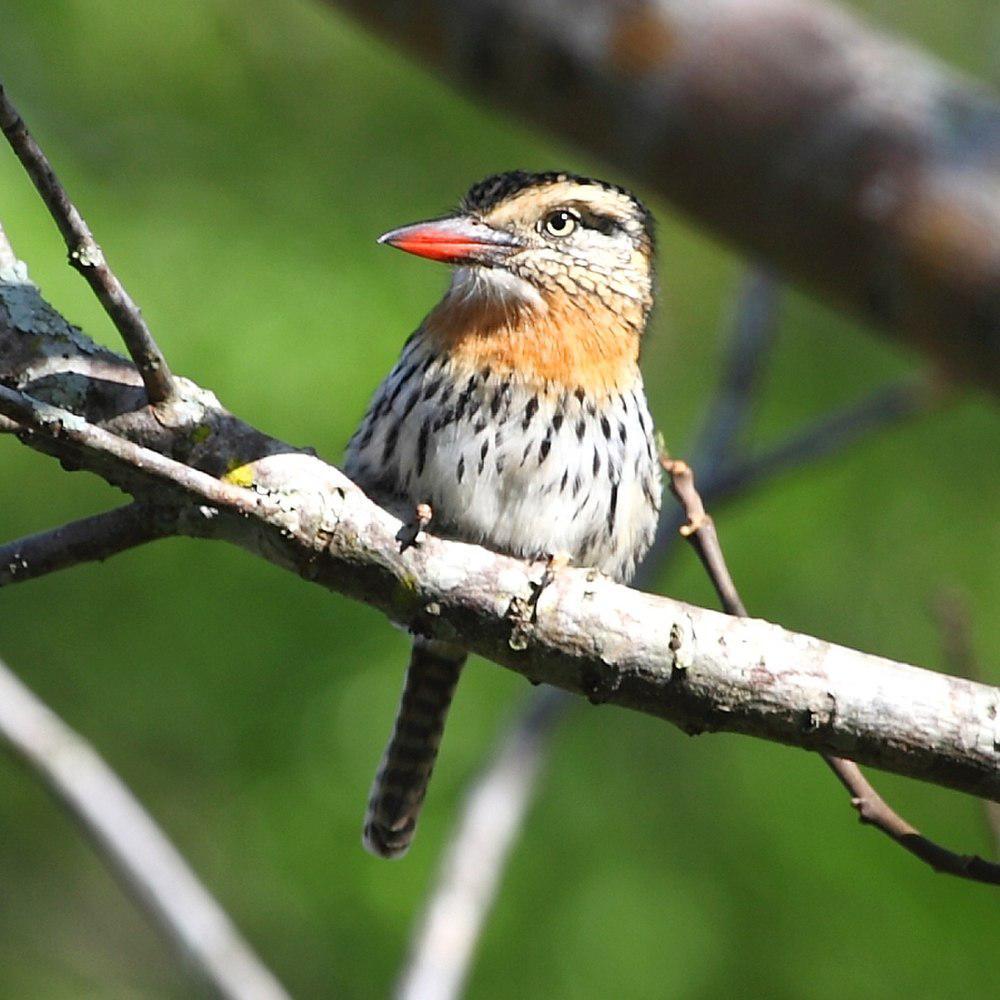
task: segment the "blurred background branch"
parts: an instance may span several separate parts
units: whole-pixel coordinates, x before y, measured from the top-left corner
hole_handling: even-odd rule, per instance
[[[958,76],[926,55],[880,34],[841,8],[814,0],[612,0],[600,4],[585,0],[429,0],[413,5],[383,0],[334,0],[370,27],[471,92],[573,141],[644,182],[697,221],[812,291],[932,356],[952,376],[1000,390],[1000,102],[990,90]]]
[[[98,854],[195,971],[224,1000],[288,1000],[288,994],[259,959],[181,856],[119,778],[85,740],[62,721],[0,662],[0,741],[20,759],[91,838]]]

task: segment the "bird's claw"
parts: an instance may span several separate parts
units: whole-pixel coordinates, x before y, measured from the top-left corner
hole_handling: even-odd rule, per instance
[[[406,551],[409,547],[421,544],[426,537],[424,530],[433,518],[433,512],[431,506],[425,502],[416,505],[412,520],[402,524],[395,538],[400,544],[400,552]]]

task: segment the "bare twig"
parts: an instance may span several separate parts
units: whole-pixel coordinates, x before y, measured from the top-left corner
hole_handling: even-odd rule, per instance
[[[972,622],[966,595],[957,589],[949,588],[941,592],[935,601],[934,608],[940,625],[945,663],[951,673],[983,681],[982,671],[973,647]],[[1000,803],[983,799],[984,817],[994,843],[995,855],[1000,859]]]
[[[863,775],[855,762],[823,752],[822,757],[851,795],[851,801],[863,823],[872,825],[937,871],[980,882],[1000,885],[1000,866],[977,856],[959,855],[940,846],[929,840],[892,810]],[[731,615],[745,617],[747,612],[729,573],[711,517],[706,513],[690,467],[684,461],[664,459],[663,466],[669,477],[669,486],[689,519],[681,532],[692,544],[709,574],[723,607]]]
[[[57,528],[0,545],[0,587],[15,582],[21,582],[85,562],[101,560],[148,542],[177,533],[169,518],[145,505],[133,503],[116,509],[72,522]]]
[[[167,363],[138,308],[108,264],[92,233],[59,181],[47,158],[28,130],[0,84],[0,128],[14,150],[49,210],[67,245],[70,263],[87,281],[121,335],[145,385],[149,402],[156,403],[166,401],[173,394],[173,379]]]
[[[87,742],[38,699],[0,661],[0,740],[25,762],[95,842],[101,856],[174,945],[219,995],[230,1000],[287,1000],[288,994],[245,942],[227,916],[129,790]]]
[[[751,416],[752,403],[773,350],[777,335],[780,287],[773,275],[763,268],[750,265],[744,272],[735,304],[722,374],[693,449],[698,469],[710,470],[713,477],[721,475],[739,449]],[[661,513],[653,546],[638,574],[635,585],[642,589],[649,587],[660,561],[676,542],[681,521],[675,508],[665,506]],[[744,484],[734,481],[732,492],[737,492]]]

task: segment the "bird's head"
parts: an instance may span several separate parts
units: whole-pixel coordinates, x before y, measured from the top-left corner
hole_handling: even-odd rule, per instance
[[[456,214],[407,226],[385,233],[379,241],[416,255],[458,266],[451,292],[457,298],[493,300],[513,308],[544,309],[558,302],[590,312],[602,306],[635,314],[643,326],[652,301],[654,237],[651,215],[637,198],[624,189],[610,183],[563,173],[530,173],[515,171],[492,176],[471,187]]]

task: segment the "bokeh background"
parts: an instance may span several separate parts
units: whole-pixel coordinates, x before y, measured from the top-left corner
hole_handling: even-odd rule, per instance
[[[448,279],[442,268],[374,245],[380,231],[445,209],[481,175],[518,166],[609,173],[600,163],[465,100],[326,6],[307,0],[141,4],[118,0],[0,0],[0,75],[146,315],[175,370],[195,378],[251,423],[336,461],[373,388]],[[390,988],[465,784],[529,689],[523,680],[481,660],[466,671],[416,847],[402,863],[385,864],[363,853],[358,838],[366,793],[395,709],[407,641],[376,614],[222,545],[173,540],[4,591],[0,599],[0,655],[58,712],[87,736],[140,796],[295,997],[383,997]],[[557,734],[543,789],[512,863],[469,986],[470,997],[921,997],[995,995],[1000,969],[997,890],[936,876],[875,833],[859,828],[841,790],[814,756],[725,734],[693,740],[650,718],[579,703]],[[942,669],[941,636],[929,606],[944,585],[967,593],[977,653],[990,679],[998,681],[997,419],[991,402],[971,391],[946,409],[880,435],[720,511],[719,526],[734,574],[753,613],[850,646]],[[200,990],[39,785],[12,760],[0,757],[0,997],[191,997]],[[724,327],[742,265],[738,257],[658,204],[663,295],[644,361],[653,412],[674,453],[685,454],[714,383]],[[763,443],[917,365],[920,361],[794,291],[783,299],[780,342],[760,399],[753,440]],[[115,333],[65,259],[62,243],[11,153],[0,148],[0,220],[50,300],[98,339],[117,346]],[[111,488],[8,441],[0,441],[0,538],[11,538],[122,502]],[[1000,32],[994,0],[869,0],[866,13],[972,74],[995,79]],[[968,797],[881,775],[882,792],[925,831],[959,850],[990,852],[980,805]],[[679,550],[657,584],[672,596],[712,606],[714,598],[692,553]]]

